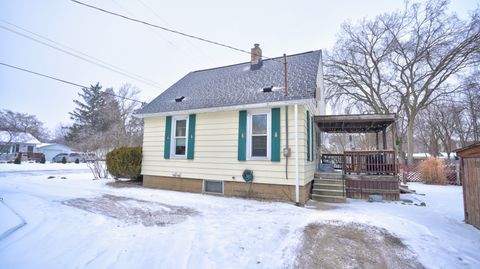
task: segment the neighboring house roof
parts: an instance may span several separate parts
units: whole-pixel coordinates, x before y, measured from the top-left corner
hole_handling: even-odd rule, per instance
[[[40,141],[35,138],[34,136],[29,133],[23,132],[16,132],[0,131],[0,142],[7,143],[14,143],[35,144],[40,144]]]
[[[261,68],[254,70],[250,69],[250,62],[191,72],[170,87],[135,114],[140,114],[138,115],[219,107],[238,106],[249,104],[256,104],[310,99],[315,98],[315,93],[317,86],[317,76],[321,54],[320,50],[287,56],[288,68],[288,97],[284,93],[284,66],[281,57],[263,60]],[[263,88],[274,86],[272,92],[263,92]],[[185,97],[181,102],[176,102],[175,98]]]

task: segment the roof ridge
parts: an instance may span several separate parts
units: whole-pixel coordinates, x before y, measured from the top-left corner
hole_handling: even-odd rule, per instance
[[[203,69],[201,69],[189,72],[190,73],[195,73],[197,72],[208,71],[223,68],[229,67],[246,64],[251,62],[241,62],[243,63],[239,63],[222,66],[215,67]],[[319,51],[321,51],[321,49],[317,50],[315,50],[298,53],[287,55],[287,59],[289,57],[296,56],[304,54],[311,53]],[[262,61],[271,61],[277,59],[283,58],[283,56],[277,56],[279,57],[267,58]]]

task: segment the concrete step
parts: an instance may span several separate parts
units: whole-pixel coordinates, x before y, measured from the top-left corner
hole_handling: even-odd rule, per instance
[[[341,173],[332,173],[320,172],[316,172],[314,176],[316,180],[317,179],[341,179],[343,178],[343,174]]]
[[[312,194],[312,199],[318,201],[324,202],[341,203],[345,203],[346,201],[346,197],[331,196],[325,195]]]
[[[343,184],[332,184],[318,183],[314,183],[313,186],[314,189],[321,189],[338,190],[343,190]]]
[[[315,189],[315,187],[312,191],[313,194],[323,195],[330,196],[344,197],[345,192],[343,190],[339,190],[323,189]]]

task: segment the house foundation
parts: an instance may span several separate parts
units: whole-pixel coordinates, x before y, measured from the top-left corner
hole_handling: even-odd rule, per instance
[[[291,202],[295,202],[295,185],[268,184],[264,183],[254,183],[223,181],[223,195],[227,197],[254,198],[252,199],[269,200]],[[204,193],[204,180],[200,179],[185,178],[144,175],[143,178],[143,186],[146,187],[170,190],[197,193]],[[299,199],[302,206],[310,199],[311,186],[312,182],[308,182],[305,186],[300,186],[299,190],[300,195]]]

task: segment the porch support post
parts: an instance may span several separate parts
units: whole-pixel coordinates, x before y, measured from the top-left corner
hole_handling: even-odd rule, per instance
[[[379,132],[374,133],[376,134],[376,149],[379,150]]]
[[[299,200],[299,152],[298,154],[299,149],[298,130],[298,106],[296,103],[294,106],[294,129],[295,133],[294,137],[295,141],[295,188],[295,201],[297,206],[299,206],[300,205]]]
[[[386,133],[386,129],[385,127],[382,131],[383,145],[383,149],[386,150],[387,148],[387,142]]]

